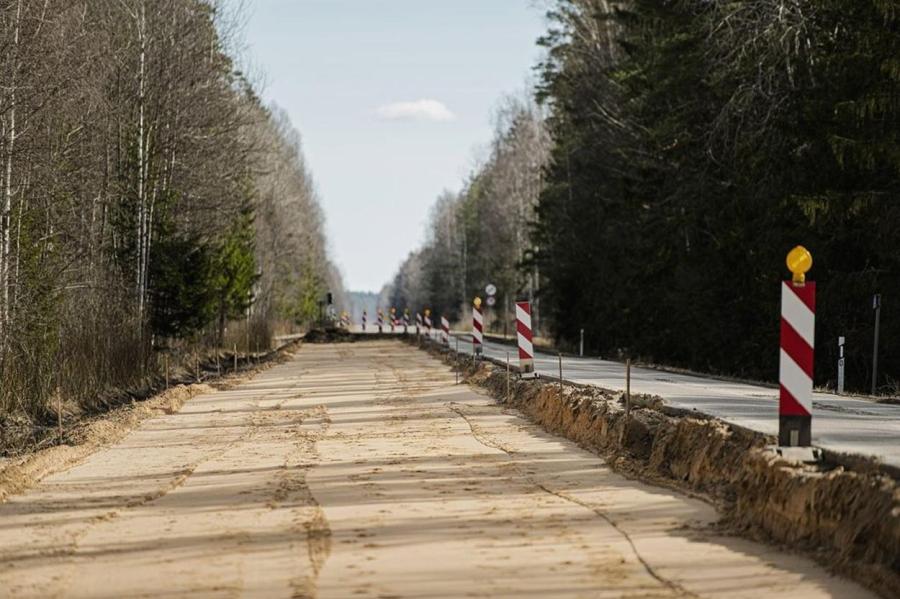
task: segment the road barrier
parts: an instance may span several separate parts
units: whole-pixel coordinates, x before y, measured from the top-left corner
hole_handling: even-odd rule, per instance
[[[526,378],[535,377],[534,366],[534,358],[533,339],[530,302],[526,301],[516,302],[516,316],[519,362],[521,371]]]
[[[450,331],[450,327],[449,322],[447,318],[441,315],[441,340],[443,344],[449,346]]]
[[[780,387],[779,412],[779,445],[786,447],[810,447],[811,435],[815,319],[815,282],[805,282],[805,274],[811,266],[812,260],[806,249],[799,246],[789,253],[787,263],[794,275],[793,280],[782,282],[779,377]]]
[[[480,308],[481,301],[480,298],[475,298],[473,306],[473,333],[472,337],[473,345],[473,354],[479,356],[483,353],[483,314]]]

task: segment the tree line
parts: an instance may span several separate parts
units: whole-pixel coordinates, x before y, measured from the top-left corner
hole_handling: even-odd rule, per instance
[[[327,289],[340,290],[340,277],[326,254],[322,215],[297,134],[281,110],[265,106],[233,58],[233,15],[210,0],[5,0],[0,11],[0,419],[45,420],[54,400],[62,399],[76,407],[94,407],[110,390],[140,387],[162,371],[161,352],[203,347],[267,347],[273,324],[280,321],[300,323],[317,315],[317,302]]]
[[[606,356],[626,356],[698,370],[772,380],[777,379],[780,281],[786,278],[785,255],[797,243],[808,247],[815,260],[809,278],[817,282],[816,384],[834,384],[839,336],[846,337],[848,387],[867,391],[873,369],[873,295],[882,297],[879,389],[896,393],[900,367],[900,160],[900,4],[895,0],[749,0],[742,2],[699,0],[555,0],[548,14],[548,31],[539,42],[547,52],[536,70],[535,97],[546,115],[543,124],[552,140],[534,203],[527,245],[534,252],[515,261],[520,279],[538,268],[542,322],[562,346],[574,347],[583,326],[588,351]],[[425,258],[440,238],[436,233],[415,259]],[[490,256],[474,258],[471,248],[466,261],[490,265]],[[489,253],[509,241],[492,235]],[[440,286],[453,288],[453,278],[443,278]],[[517,218],[497,205],[501,218]]]
[[[532,99],[509,96],[502,101],[495,115],[495,133],[485,157],[470,175],[460,192],[445,191],[437,200],[431,211],[425,244],[407,257],[391,282],[382,289],[378,304],[383,307],[409,308],[420,312],[427,308],[456,322],[470,314],[472,300],[477,296],[485,297],[484,289],[489,283],[497,287],[498,305],[488,313],[487,325],[495,330],[503,330],[503,307],[522,295],[532,297],[539,293],[541,277],[536,264],[529,229],[535,215],[535,206],[542,187],[543,168],[548,158],[551,145],[541,108]],[[527,261],[530,268],[520,268]]]

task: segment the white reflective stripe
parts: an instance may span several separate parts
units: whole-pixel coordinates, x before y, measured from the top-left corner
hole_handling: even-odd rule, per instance
[[[786,389],[808,413],[812,414],[812,399],[813,381],[794,361],[783,349],[780,352],[780,368],[779,381]]]
[[[533,345],[532,342],[525,338],[521,333],[517,333],[518,341],[518,347],[526,353],[531,357],[535,356],[534,355]]]
[[[807,343],[810,347],[814,347],[815,315],[813,311],[809,309],[791,288],[787,282],[783,282],[781,310],[782,318],[788,322]]]
[[[529,329],[531,329],[531,315],[523,310],[520,306],[516,305],[516,319],[521,322]]]
[[[473,312],[473,317],[474,321],[479,323],[483,323],[483,316],[481,312],[477,310],[476,310],[474,311]]]
[[[442,317],[441,319],[441,323],[444,328],[449,328],[449,322],[446,318]]]
[[[483,335],[481,331],[477,330],[473,330],[473,336],[477,344],[478,343],[479,344],[483,343]]]

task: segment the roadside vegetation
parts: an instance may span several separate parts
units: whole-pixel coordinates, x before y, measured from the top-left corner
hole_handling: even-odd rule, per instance
[[[162,375],[163,360],[225,348],[245,352],[268,347],[273,329],[283,323],[297,325],[315,317],[326,288],[340,294],[340,278],[326,255],[322,215],[296,132],[280,109],[265,106],[233,59],[232,18],[213,2],[198,0],[11,0],[0,4],[0,429],[5,434],[15,426],[55,422],[60,402],[69,410],[97,410],[115,392],[142,388]]]
[[[436,205],[427,244],[407,261],[384,296],[387,302],[458,314],[490,281],[504,294],[527,296],[535,288],[540,326],[564,346],[575,347],[582,327],[586,329],[586,350],[606,356],[626,355],[698,370],[772,380],[777,377],[780,281],[787,277],[784,256],[797,243],[809,248],[815,259],[810,279],[817,282],[816,384],[834,385],[839,336],[846,336],[847,388],[868,391],[872,370],[873,294],[882,294],[879,391],[897,393],[900,368],[900,6],[896,0],[751,0],[743,2],[696,0],[556,0],[548,15],[548,32],[539,42],[547,50],[533,91],[540,108],[527,110],[541,136],[530,138],[528,150],[515,154],[535,187],[494,185],[498,153],[475,171],[458,196],[443,196]],[[502,148],[518,134],[514,118],[498,128],[493,147]],[[528,232],[528,239],[516,246],[505,233],[507,227]],[[514,197],[526,198],[527,208],[516,211]]]

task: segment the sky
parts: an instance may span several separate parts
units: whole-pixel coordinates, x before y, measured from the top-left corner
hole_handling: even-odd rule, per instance
[[[541,53],[535,42],[545,29],[543,11],[531,0],[248,0],[243,34],[248,62],[260,78],[262,97],[285,108],[302,137],[304,151],[314,177],[327,221],[327,233],[332,258],[341,269],[347,290],[378,291],[394,274],[403,259],[423,241],[430,207],[442,190],[458,190],[492,138],[492,115],[504,94],[524,93]]]

